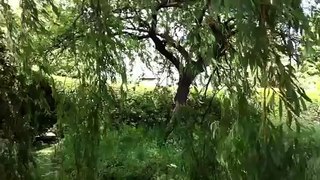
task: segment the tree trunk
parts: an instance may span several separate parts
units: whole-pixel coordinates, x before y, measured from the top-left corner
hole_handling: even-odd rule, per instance
[[[164,139],[166,141],[168,137],[171,133],[173,130],[176,123],[178,111],[180,110],[180,107],[185,105],[189,94],[191,84],[195,77],[190,74],[186,73],[181,73],[180,76],[178,84],[178,86],[174,100],[175,102],[175,107],[173,111],[173,114],[168,124],[165,132]]]
[[[177,104],[181,105],[185,105],[187,100],[187,98],[189,94],[191,84],[194,78],[190,75],[186,73],[183,73],[179,79],[178,86],[178,88],[174,99],[177,107]]]

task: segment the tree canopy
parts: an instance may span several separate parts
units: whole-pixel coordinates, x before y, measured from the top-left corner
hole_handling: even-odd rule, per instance
[[[295,73],[308,56],[310,62],[314,62],[317,57],[319,38],[319,10],[314,5],[310,14],[304,12],[301,0],[283,0],[227,1],[195,0],[157,1],[85,1],[45,1],[23,0],[20,4],[19,11],[13,11],[5,1],[1,2],[3,22],[2,27],[6,29],[10,49],[14,56],[19,57],[26,72],[30,71],[31,64],[38,65],[45,73],[58,74],[62,70],[70,76],[95,83],[102,87],[107,82],[115,82],[121,74],[120,79],[126,85],[128,68],[125,63],[125,59],[132,61],[138,58],[148,65],[156,63],[163,67],[163,70],[173,68],[179,75],[178,87],[175,98],[176,105],[185,104],[188,96],[190,87],[200,75],[208,80],[207,85],[211,84],[214,90],[224,87],[230,95],[246,104],[245,98],[254,95],[256,85],[264,88],[271,87],[271,95],[264,94],[266,101],[263,106],[268,109],[275,100],[275,94],[279,94],[281,111],[284,105],[291,123],[293,115],[298,115],[305,105],[304,100],[310,101],[303,89],[299,87]]]

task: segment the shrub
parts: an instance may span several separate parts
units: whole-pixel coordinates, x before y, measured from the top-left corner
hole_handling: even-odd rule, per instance
[[[268,179],[272,178],[283,179],[304,179],[311,172],[315,174],[318,154],[317,149],[320,144],[314,136],[314,132],[307,128],[302,128],[300,133],[290,130],[281,122],[269,121],[262,123],[259,105],[248,105],[246,116],[239,116],[242,104],[232,103],[227,97],[215,98],[202,96],[194,93],[188,101],[189,106],[182,109],[182,113],[179,118],[179,126],[175,129],[173,138],[164,146],[159,146],[157,136],[163,129],[171,115],[173,94],[167,88],[160,88],[153,91],[135,91],[131,90],[127,92],[125,102],[119,94],[114,94],[114,103],[108,105],[106,101],[104,106],[105,116],[99,116],[101,122],[105,121],[112,122],[112,126],[103,127],[104,133],[100,134],[100,144],[97,148],[98,159],[97,172],[98,179],[127,178],[135,178],[139,179],[161,177],[173,178],[175,174],[180,174],[174,178],[182,179]],[[78,134],[86,131],[83,121],[76,121],[73,117],[95,105],[91,103],[90,95],[84,97],[90,98],[84,101],[90,104],[90,107],[77,102],[79,97],[76,92],[60,96],[66,99],[60,102],[63,104],[62,110],[70,117],[59,117],[65,122],[70,120],[73,130],[70,132],[66,131],[66,137],[61,150],[66,164],[62,166],[69,172],[76,172],[77,166],[83,156],[83,149],[79,150],[77,159],[72,149],[76,147],[84,147],[85,137]],[[176,164],[177,168],[167,170],[170,163]],[[74,115],[73,109],[82,107]],[[86,118],[85,114],[80,118]]]
[[[172,115],[172,111],[174,107],[173,98],[174,97],[172,91],[164,87],[161,88],[157,88],[153,91],[136,91],[132,90],[127,92],[125,101],[121,103],[122,99],[118,95],[115,104],[119,105],[114,107],[114,109],[110,110],[110,117],[114,125],[119,125],[124,124],[136,126],[143,126],[149,128],[155,127],[159,127],[159,126],[164,128],[169,121]],[[198,120],[200,122],[203,118],[204,114],[215,115],[218,119],[220,115],[220,107],[219,100],[215,98],[210,97],[197,97],[202,99],[202,101],[197,100],[197,98],[190,98],[188,102],[187,102],[190,107],[192,107],[192,113],[190,114],[193,118]]]
[[[50,113],[55,110],[55,104],[50,85],[46,79],[36,72],[28,75],[20,74],[15,65],[15,59],[10,57],[5,45],[2,41],[2,35],[0,31],[0,83],[1,81],[0,88],[0,179],[30,179],[32,175],[32,170],[30,165],[34,162],[31,152],[31,143],[35,135],[45,132],[48,128],[53,126],[56,121],[55,115]]]

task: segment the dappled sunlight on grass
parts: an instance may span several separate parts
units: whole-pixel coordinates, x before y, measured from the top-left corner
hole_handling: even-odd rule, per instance
[[[54,148],[56,147],[52,146],[49,146],[51,147],[47,147],[37,151],[37,154],[41,156],[45,156],[52,155],[53,152],[54,154],[55,149]]]
[[[51,145],[51,146],[38,150],[35,152],[36,156],[35,155],[36,159],[37,166],[36,171],[38,178],[39,179],[51,180],[52,179],[58,179],[57,172],[57,164],[54,163],[55,145]]]

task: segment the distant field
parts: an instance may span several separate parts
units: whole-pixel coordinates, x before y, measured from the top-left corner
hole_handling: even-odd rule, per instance
[[[303,78],[305,79],[300,79],[300,82],[302,86],[306,91],[308,96],[313,100],[319,102],[320,102],[320,77],[318,76],[311,76],[313,77]],[[52,76],[56,83],[62,86],[67,89],[72,89],[76,88],[79,83],[79,80],[74,78],[65,77],[59,76]],[[136,86],[136,91],[150,91],[154,89],[155,88],[155,84],[147,81],[142,81],[139,85],[139,86],[134,85],[136,84],[131,84],[127,85],[129,89],[131,89]],[[120,84],[112,84],[113,87],[120,87]],[[170,87],[168,88],[173,90],[177,87]],[[210,87],[208,91],[212,90]]]

